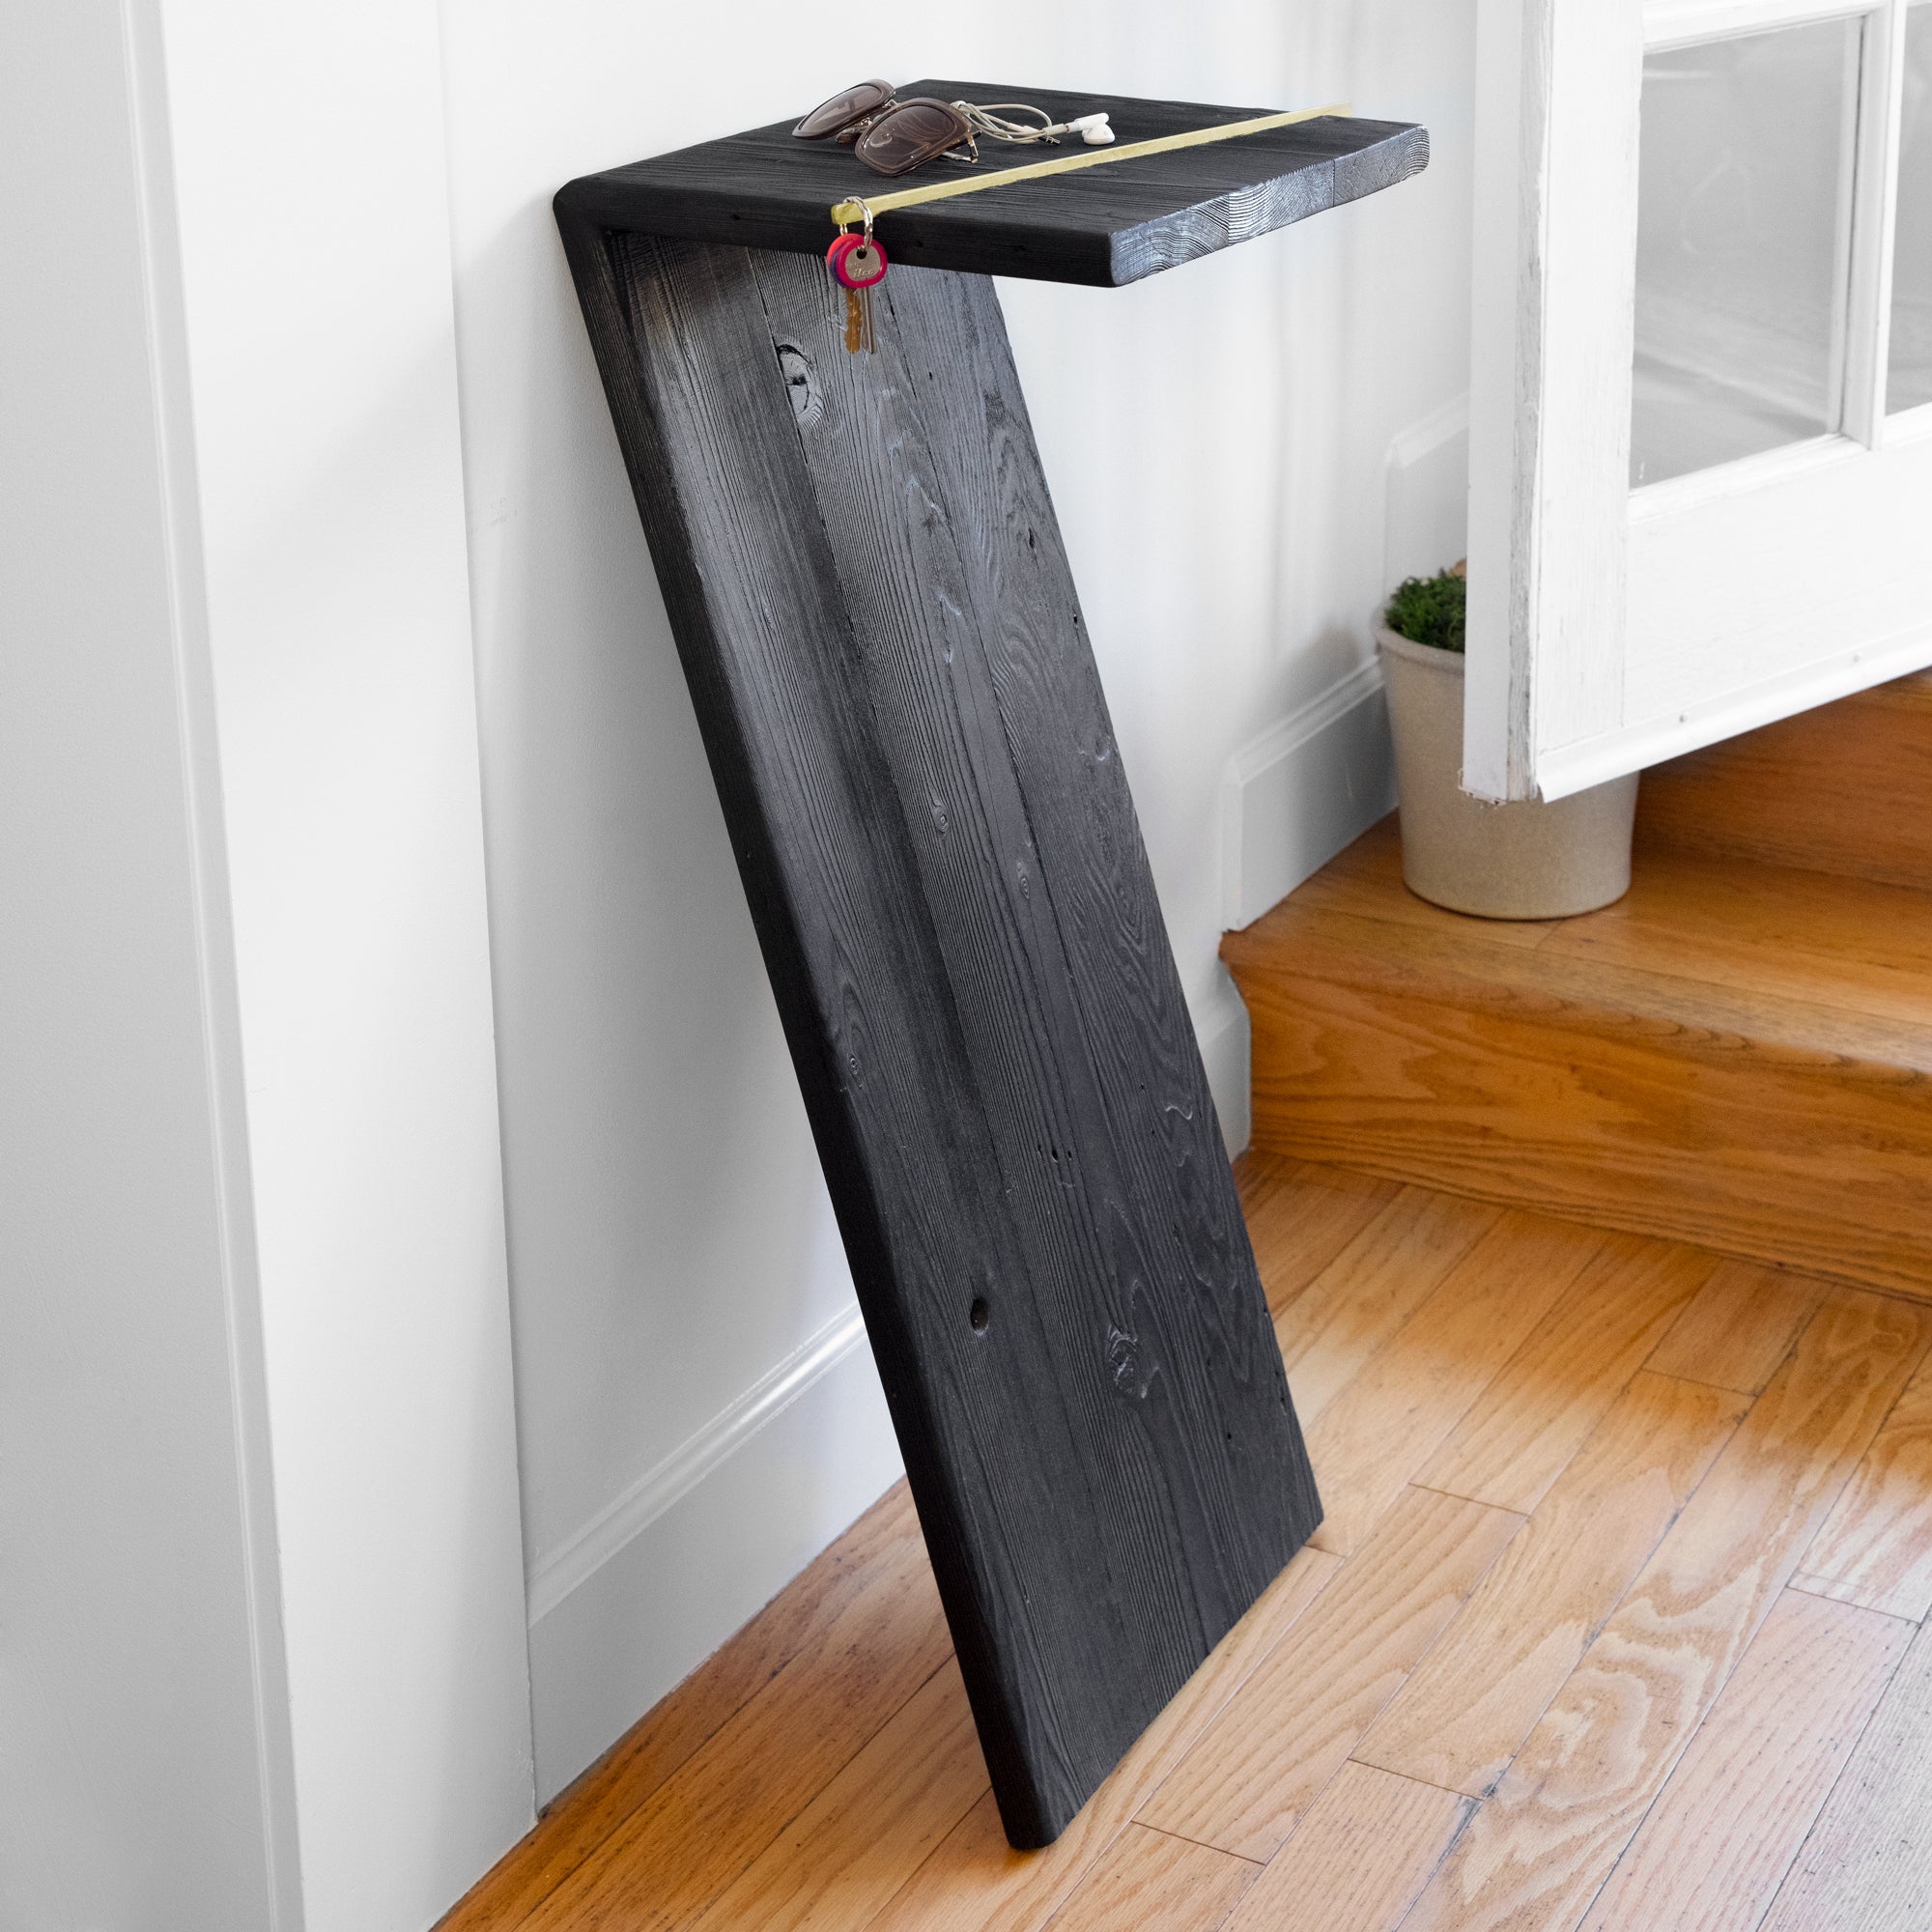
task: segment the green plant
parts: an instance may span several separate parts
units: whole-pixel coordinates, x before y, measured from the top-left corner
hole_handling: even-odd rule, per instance
[[[1411,578],[1404,582],[1387,601],[1385,618],[1388,628],[1412,641],[1458,654],[1464,650],[1465,578],[1446,569],[1428,579]]]

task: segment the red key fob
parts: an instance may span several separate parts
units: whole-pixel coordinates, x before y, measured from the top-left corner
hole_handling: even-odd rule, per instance
[[[837,237],[828,249],[826,258],[836,280],[847,290],[862,290],[874,286],[884,278],[889,265],[884,250],[877,242],[848,234]]]

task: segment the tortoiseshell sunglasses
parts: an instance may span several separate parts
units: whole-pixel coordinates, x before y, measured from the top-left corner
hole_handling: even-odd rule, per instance
[[[891,82],[870,79],[844,90],[819,105],[793,128],[794,136],[805,139],[836,138],[875,173],[889,177],[901,175],[942,156],[970,164],[978,162],[977,135],[1008,142],[1057,144],[1058,135],[1077,131],[1088,144],[1101,145],[1114,139],[1105,113],[1091,114],[1058,125],[1042,110],[1026,103],[1002,102],[986,107],[964,101],[949,102],[928,96],[897,99]],[[1015,113],[1037,117],[1037,122],[1013,122],[1003,117]]]

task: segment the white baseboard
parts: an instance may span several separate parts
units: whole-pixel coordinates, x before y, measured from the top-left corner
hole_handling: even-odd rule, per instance
[[[1246,1008],[1226,970],[1217,965],[1214,980],[1189,1002],[1199,1046],[1230,1160],[1245,1151],[1251,1137],[1250,1073],[1250,1029]]]
[[[1224,927],[1237,930],[1260,917],[1394,807],[1393,763],[1378,665],[1367,661],[1237,753],[1228,766],[1222,788],[1222,907]]]
[[[565,1543],[536,1565],[526,1577],[528,1614],[532,1624],[549,1613],[724,1462],[865,1339],[863,1319],[856,1303],[851,1303],[794,1351],[617,1496]]]
[[[1383,584],[1391,589],[1409,576],[1427,576],[1467,555],[1467,511],[1469,396],[1463,391],[1392,438],[1386,458]]]
[[[530,1660],[538,1803],[545,1804],[757,1611],[895,1480],[903,1468],[856,1304],[659,1464],[531,1575]]]
[[[1258,919],[1394,806],[1393,765],[1379,668],[1373,661],[1361,665],[1236,753],[1224,777],[1221,804],[1221,890],[1223,925],[1236,930]],[[1201,1049],[1231,1158],[1245,1149],[1250,1137],[1250,1030],[1245,1007],[1226,971],[1219,971],[1212,984],[1197,990],[1191,1004]]]

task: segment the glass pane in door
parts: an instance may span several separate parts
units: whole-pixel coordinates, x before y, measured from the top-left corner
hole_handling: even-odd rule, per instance
[[[1647,56],[1643,77],[1631,481],[1634,486],[1662,480],[1838,429],[1841,417],[1861,21],[1846,17],[1736,37]]]
[[[1891,412],[1932,403],[1932,5],[1919,4],[1908,13],[1887,406]]]

